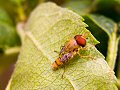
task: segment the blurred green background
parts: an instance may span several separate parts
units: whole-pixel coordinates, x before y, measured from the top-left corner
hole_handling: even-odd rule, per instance
[[[106,60],[112,69],[114,69],[116,75],[119,80],[120,78],[120,38],[119,40],[120,34],[120,0],[0,0],[0,90],[4,90],[8,82],[15,67],[15,64],[17,60],[25,33],[24,32],[24,26],[28,18],[33,9],[39,4],[50,1],[53,2],[54,2],[62,7],[64,7],[72,10],[80,15],[85,19],[85,23],[87,23],[89,27],[87,27],[91,32],[100,42],[96,47],[106,58]],[[112,45],[113,47],[115,52],[111,52],[110,53]],[[113,53],[115,53],[116,54],[112,56]]]

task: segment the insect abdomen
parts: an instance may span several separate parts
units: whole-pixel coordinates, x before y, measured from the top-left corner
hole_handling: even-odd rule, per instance
[[[65,63],[71,58],[73,57],[73,54],[72,53],[68,53],[64,55],[60,58],[60,56],[52,65],[53,70],[56,70]]]
[[[62,59],[58,58],[52,65],[53,70],[57,70],[59,67],[63,65],[63,62],[59,61]]]

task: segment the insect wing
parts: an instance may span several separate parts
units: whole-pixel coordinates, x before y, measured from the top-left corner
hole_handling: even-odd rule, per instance
[[[71,57],[72,59],[73,55],[72,53],[68,53],[64,55],[63,55],[60,61],[63,62],[67,62]]]

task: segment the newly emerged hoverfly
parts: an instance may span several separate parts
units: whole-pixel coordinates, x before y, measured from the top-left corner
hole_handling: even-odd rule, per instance
[[[53,70],[57,70],[59,67],[63,65],[76,55],[79,51],[80,49],[80,47],[84,47],[86,44],[86,40],[83,36],[82,38],[82,35],[76,35],[74,38],[74,39],[69,40],[64,46],[61,50],[60,53],[60,57],[56,59],[54,63],[52,65]]]

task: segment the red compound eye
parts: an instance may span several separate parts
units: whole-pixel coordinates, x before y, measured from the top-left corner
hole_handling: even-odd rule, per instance
[[[86,39],[81,36],[83,35],[77,35],[74,37],[78,45],[82,46],[83,48],[86,44]]]

